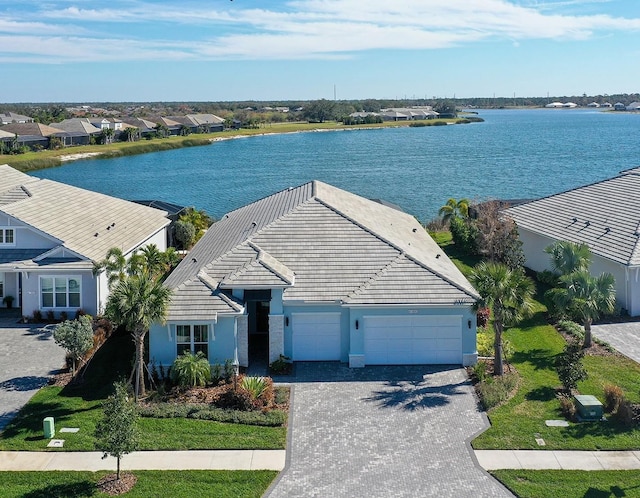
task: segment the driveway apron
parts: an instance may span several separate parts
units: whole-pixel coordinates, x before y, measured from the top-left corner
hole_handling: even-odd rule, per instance
[[[17,324],[15,319],[2,318],[0,322],[0,432],[6,426],[24,404],[36,393],[38,389],[47,384],[50,375],[59,370],[64,364],[65,351],[54,343],[51,330],[43,329],[36,325],[23,325]]]
[[[640,322],[635,321],[631,322],[615,323],[592,325],[592,332],[593,336],[608,343],[614,348],[621,353],[635,361],[640,363]]]
[[[450,497],[471,496],[490,497],[513,496],[478,465],[467,442],[488,424],[478,409],[472,388],[463,369],[455,367],[406,366],[351,369],[339,363],[298,363],[293,380],[293,397],[288,466],[266,495],[273,498],[296,497],[405,497],[428,496]]]

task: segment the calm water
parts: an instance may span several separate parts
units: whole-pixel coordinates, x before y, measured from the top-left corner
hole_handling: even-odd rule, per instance
[[[489,110],[478,113],[486,122],[458,126],[304,133],[256,137],[218,142],[210,145],[115,159],[79,161],[57,168],[38,171],[34,175],[129,199],[160,199],[183,205],[193,205],[218,217],[231,210],[285,188],[318,179],[370,198],[380,198],[396,204],[423,221],[436,217],[439,207],[450,197],[478,200],[493,198],[533,198],[547,195],[612,176],[624,169],[639,166],[640,115],[580,110]]]

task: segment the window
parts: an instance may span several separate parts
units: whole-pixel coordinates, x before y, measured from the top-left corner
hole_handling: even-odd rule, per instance
[[[176,332],[177,354],[180,355],[185,351],[189,351],[194,354],[201,351],[208,359],[208,335],[209,337],[208,325],[176,325]]]
[[[15,232],[13,228],[0,228],[0,245],[15,245]]]
[[[4,273],[0,273],[0,298],[1,300],[4,296]]]
[[[41,277],[41,304],[42,308],[81,308],[80,292],[81,293],[80,279],[76,277]]]

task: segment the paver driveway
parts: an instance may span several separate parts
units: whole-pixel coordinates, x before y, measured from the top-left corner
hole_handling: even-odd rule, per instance
[[[475,464],[470,447],[466,443],[472,436],[484,428],[486,423],[477,408],[473,392],[463,369],[418,366],[396,367],[367,367],[363,369],[349,369],[345,364],[329,363],[298,363],[293,381],[293,399],[288,467],[267,495],[272,498],[297,497],[420,497],[424,496],[457,497],[465,496],[488,497],[512,496],[508,491]]]
[[[39,388],[46,384],[50,374],[63,367],[65,354],[63,349],[56,345],[52,337],[52,331],[44,331],[33,325],[17,325],[15,319],[5,319],[0,319],[0,431],[4,428],[20,409],[35,393]]]
[[[636,321],[631,322],[613,323],[593,325],[592,332],[593,336],[608,343],[618,351],[637,362],[640,363],[640,322]]]

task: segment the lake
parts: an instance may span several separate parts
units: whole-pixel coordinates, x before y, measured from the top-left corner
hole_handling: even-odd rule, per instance
[[[215,217],[280,190],[317,179],[369,198],[383,199],[398,205],[424,222],[436,217],[438,208],[450,197],[474,200],[541,197],[613,176],[624,169],[640,166],[637,149],[640,137],[640,115],[580,109],[536,109],[532,110],[480,110],[479,114],[486,122],[451,126],[299,133],[261,136],[216,142],[211,145],[112,159],[76,161],[60,167],[32,172],[34,176],[51,179],[127,199],[158,199],[205,210]]]

